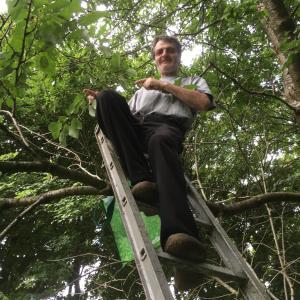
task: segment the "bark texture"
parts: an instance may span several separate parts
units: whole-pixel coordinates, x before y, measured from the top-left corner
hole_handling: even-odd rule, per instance
[[[285,88],[284,92],[284,96],[287,103],[295,112],[296,120],[298,122],[297,118],[299,117],[300,111],[300,49],[290,49],[284,54],[280,49],[280,45],[288,41],[293,41],[297,39],[296,32],[296,23],[291,16],[282,0],[263,0],[262,3],[261,8],[265,9],[268,13],[268,17],[263,22],[266,32],[271,43],[279,60],[282,65],[286,62],[288,54],[293,53],[293,58],[291,62],[284,71],[283,76]]]

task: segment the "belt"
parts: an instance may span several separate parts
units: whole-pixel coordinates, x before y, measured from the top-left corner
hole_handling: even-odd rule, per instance
[[[152,113],[147,115],[143,115],[139,113],[140,114],[135,115],[142,123],[145,122],[157,122],[166,123],[175,126],[184,131],[186,131],[190,126],[190,121],[189,119],[184,117],[180,117],[169,115],[165,115],[157,113]]]

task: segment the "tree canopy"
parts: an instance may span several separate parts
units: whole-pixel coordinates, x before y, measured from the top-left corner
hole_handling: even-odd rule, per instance
[[[196,56],[190,65],[181,65],[182,75],[199,75],[205,78],[213,92],[218,107],[213,111],[199,114],[185,140],[183,160],[187,172],[212,210],[267,288],[272,299],[295,299],[300,293],[299,259],[300,145],[300,8],[298,0],[215,0],[164,0],[156,1],[134,0],[111,1],[91,0],[6,0],[8,11],[0,16],[0,289],[0,299],[145,299],[134,263],[120,263],[112,233],[107,221],[102,200],[112,192],[94,136],[95,121],[93,107],[88,105],[82,92],[84,88],[99,90],[112,87],[129,99],[137,88],[134,83],[138,79],[158,76],[150,54],[150,44],[156,34],[176,35],[183,44],[183,60],[192,53]],[[179,299],[196,299],[209,298],[236,299],[238,291],[234,284],[208,278],[196,290],[174,295]],[[173,285],[172,269],[165,266],[169,282]]]

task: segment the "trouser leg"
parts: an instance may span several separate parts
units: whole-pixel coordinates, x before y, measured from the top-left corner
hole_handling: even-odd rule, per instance
[[[149,171],[148,164],[144,156],[144,146],[140,122],[132,116],[128,105],[124,98],[115,91],[105,90],[100,93],[97,97],[96,117],[100,127],[105,135],[111,140],[120,158],[121,164],[126,174],[131,181],[132,185],[143,180],[151,180],[151,175]]]
[[[180,152],[183,139],[183,135],[182,131],[172,126],[164,124],[156,128],[148,140],[148,152],[153,174],[157,183],[159,195],[161,226],[161,244],[163,248],[166,241],[171,234],[178,233],[185,233],[198,238],[198,231],[191,210],[189,209],[186,191],[186,185],[180,158]]]

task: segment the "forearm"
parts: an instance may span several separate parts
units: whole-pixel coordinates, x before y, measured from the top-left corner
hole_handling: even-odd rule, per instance
[[[187,89],[188,88],[181,87],[168,82],[163,82],[162,86],[163,90],[164,90],[170,93],[183,102],[192,108],[196,110],[202,111],[206,111],[209,109],[210,105],[210,100],[207,94],[199,92],[199,91]]]

